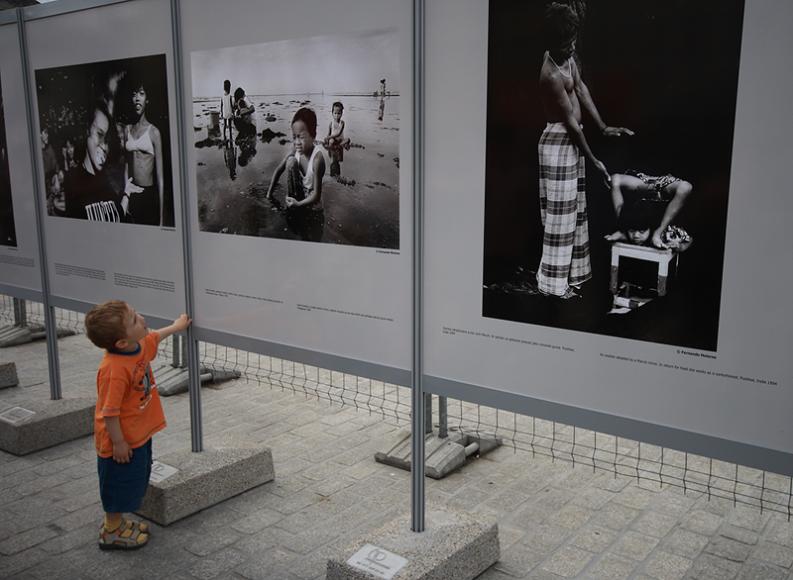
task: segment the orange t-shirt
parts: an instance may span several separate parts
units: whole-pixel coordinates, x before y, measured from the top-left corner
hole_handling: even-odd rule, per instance
[[[139,344],[139,350],[129,353],[107,352],[100,364],[97,375],[97,400],[94,425],[95,443],[98,455],[104,458],[112,457],[113,446],[105,424],[105,417],[118,416],[122,432],[125,440],[131,448],[136,448],[144,444],[157,432],[165,428],[166,423],[159,395],[149,363],[156,357],[160,336],[156,331],[151,331]]]

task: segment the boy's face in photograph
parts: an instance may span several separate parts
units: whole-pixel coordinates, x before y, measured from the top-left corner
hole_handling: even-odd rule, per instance
[[[310,134],[304,122],[300,120],[294,122],[292,126],[294,147],[296,152],[305,154],[313,150],[314,144],[314,139]]]
[[[334,120],[338,123],[340,121],[342,117],[343,111],[340,107],[333,107],[332,115]]]
[[[92,124],[88,132],[86,143],[87,153],[95,172],[101,172],[107,159],[107,134],[109,127],[109,119],[102,111],[96,110]]]
[[[628,237],[632,243],[640,245],[646,243],[650,236],[650,229],[646,229],[638,230],[632,229],[627,232]]]

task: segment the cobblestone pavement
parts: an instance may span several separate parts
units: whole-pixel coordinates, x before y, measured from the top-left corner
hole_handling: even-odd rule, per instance
[[[374,452],[387,449],[400,428],[379,415],[333,405],[240,379],[216,389],[202,389],[205,438],[228,433],[271,446],[277,479],[166,528],[154,525],[151,545],[134,553],[102,552],[95,546],[100,515],[92,440],[90,436],[20,458],[0,451],[0,575],[4,578],[63,578],[274,579],[283,580],[323,578],[326,560],[340,546],[410,507],[410,474],[373,462]],[[502,559],[480,577],[489,580],[582,578],[664,580],[683,578],[707,580],[750,579],[793,580],[793,524],[786,517],[673,488],[638,483],[629,478],[551,460],[502,447],[441,481],[427,480],[427,500],[498,519]],[[0,361],[15,360],[22,386],[0,392],[0,405],[48,395],[45,345],[40,343],[0,350]],[[81,335],[59,341],[64,396],[94,396],[95,369],[101,354]],[[155,437],[155,455],[190,446],[188,398],[183,394],[163,400],[170,427]]]

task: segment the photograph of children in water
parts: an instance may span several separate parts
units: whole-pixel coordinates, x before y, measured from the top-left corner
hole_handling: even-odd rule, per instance
[[[0,245],[16,247],[17,245],[10,180],[10,175],[8,161],[8,148],[5,129],[5,121],[2,90],[2,80],[0,77]]]
[[[400,133],[399,44],[395,28],[342,35],[285,40],[192,53],[193,122],[200,229],[205,232],[309,241],[391,249],[399,249],[399,137]]]
[[[485,216],[482,314],[486,317],[713,351],[717,348],[727,211],[744,0],[501,0],[490,2],[489,23]]]
[[[40,130],[41,164],[46,188],[48,214],[92,221],[104,221],[175,227],[170,146],[170,129],[165,55],[149,56],[37,70],[36,77]]]

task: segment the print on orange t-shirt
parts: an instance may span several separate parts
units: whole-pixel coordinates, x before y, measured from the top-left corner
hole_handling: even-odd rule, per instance
[[[100,365],[97,374],[97,402],[95,412],[95,443],[98,455],[107,458],[113,455],[113,446],[105,424],[105,417],[118,416],[122,432],[127,443],[133,449],[145,444],[155,433],[165,428],[166,424],[162,407],[150,365],[151,361],[156,357],[160,336],[156,331],[152,331],[140,342],[138,351],[128,353],[107,351]]]

